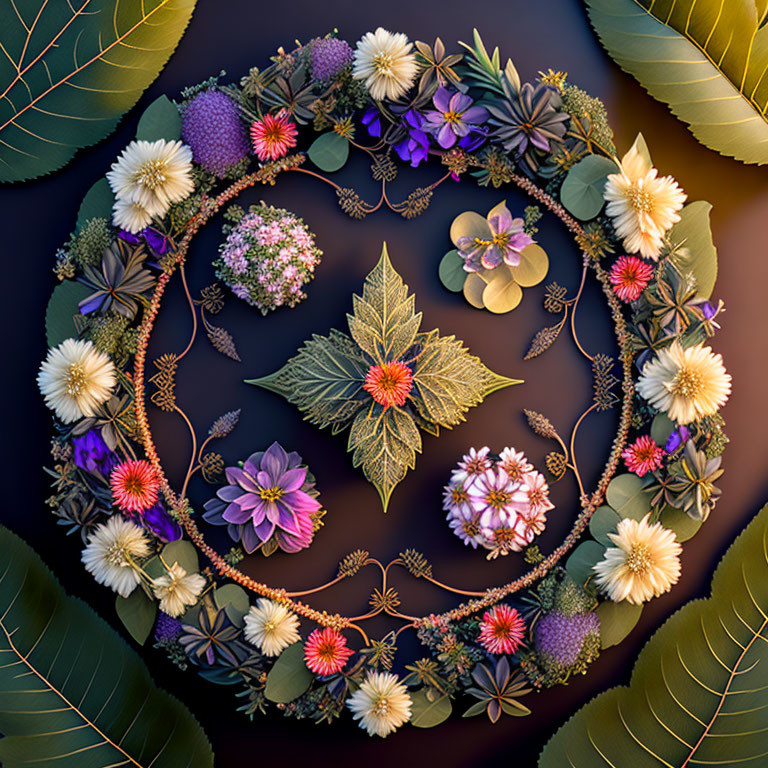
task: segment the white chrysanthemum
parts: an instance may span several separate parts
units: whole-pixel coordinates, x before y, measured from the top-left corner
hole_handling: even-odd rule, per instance
[[[114,202],[112,220],[114,225],[133,234],[137,234],[146,228],[152,222],[152,216],[139,204],[126,199],[119,199]]]
[[[373,99],[378,100],[388,99],[395,100],[405,94],[412,85],[418,72],[418,66],[415,54],[411,52],[412,45],[404,33],[392,33],[380,27],[374,32],[368,32],[357,43],[352,72],[354,78],[363,80]]]
[[[173,617],[178,617],[185,613],[187,607],[195,604],[206,583],[204,577],[199,574],[187,574],[186,570],[176,562],[167,569],[166,575],[153,580],[153,592],[160,602],[159,604],[160,610]]]
[[[607,534],[616,547],[607,548],[603,560],[592,567],[597,574],[596,583],[614,602],[626,601],[638,605],[662,594],[678,581],[681,569],[679,558],[682,548],[673,532],[657,522],[649,526],[647,516],[640,521],[627,518],[619,521],[617,534]]]
[[[160,139],[152,142],[142,140],[130,142],[106,175],[112,189],[118,201],[126,201],[140,205],[152,217],[165,215],[171,203],[178,202],[189,196],[195,190],[191,174],[192,168],[192,150],[180,141],[171,142]]]
[[[96,349],[91,341],[70,339],[64,341],[57,347],[51,348],[38,373],[37,381],[40,391],[44,397],[46,406],[53,410],[58,418],[65,423],[70,423],[84,417],[94,416],[97,408],[109,398],[115,382],[115,368],[108,355]]]
[[[720,354],[714,354],[710,348],[699,344],[684,349],[676,340],[670,347],[658,351],[655,358],[645,364],[636,386],[639,394],[656,408],[666,413],[670,419],[681,425],[686,425],[701,418],[714,415],[726,402],[731,391],[731,377],[726,371]]]
[[[128,597],[139,583],[140,579],[135,559],[147,556],[150,552],[149,545],[142,528],[116,514],[110,517],[106,523],[99,524],[91,535],[81,557],[82,562],[98,583],[106,585],[123,597]]]
[[[360,727],[366,729],[369,735],[387,736],[410,719],[411,715],[412,700],[405,687],[396,675],[391,673],[374,672],[369,674],[357,691],[350,696],[347,702],[355,720],[360,720]]]
[[[619,173],[608,175],[603,197],[608,201],[606,212],[612,219],[617,233],[623,240],[625,250],[630,253],[639,253],[642,257],[657,260],[661,250],[664,233],[681,219],[677,213],[682,207],[687,196],[671,176],[658,177],[658,171],[647,162],[633,146],[622,159]]]
[[[300,638],[298,631],[299,623],[297,616],[284,605],[265,598],[260,598],[256,606],[252,606],[244,619],[245,625],[244,634],[246,639],[257,647],[267,656],[277,656],[287,647],[297,642]]]

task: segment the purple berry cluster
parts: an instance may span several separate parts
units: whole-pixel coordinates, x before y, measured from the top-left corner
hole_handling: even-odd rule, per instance
[[[321,38],[312,42],[310,55],[311,73],[316,80],[329,80],[335,78],[352,62],[354,55],[353,50],[346,41],[336,38]]]

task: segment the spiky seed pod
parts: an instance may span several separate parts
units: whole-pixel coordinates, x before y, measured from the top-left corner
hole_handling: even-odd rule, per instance
[[[349,577],[353,576],[364,566],[370,555],[368,551],[358,549],[347,555],[339,564],[337,575],[340,577]]]
[[[407,549],[399,555],[404,565],[411,575],[417,578],[432,578],[432,566],[423,554],[413,549]]]
[[[557,431],[547,417],[533,410],[524,409],[524,413],[530,427],[536,434],[549,439],[557,439],[558,435]]]

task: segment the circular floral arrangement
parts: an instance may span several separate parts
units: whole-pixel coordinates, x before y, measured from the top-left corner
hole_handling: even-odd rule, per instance
[[[183,92],[177,104],[162,96],[145,111],[134,140],[82,202],[75,231],[56,257],[57,285],[45,316],[50,351],[40,370],[38,385],[55,418],[52,510],[60,523],[84,539],[83,564],[98,582],[115,591],[117,613],[139,644],[153,639],[179,667],[193,667],[211,683],[237,684],[247,716],[276,707],[287,716],[329,723],[347,711],[371,735],[385,736],[405,723],[427,728],[445,720],[457,704],[469,715],[527,715],[522,696],[566,681],[632,630],[646,601],[668,590],[679,579],[681,542],[693,535],[715,506],[726,438],[719,410],[730,394],[730,377],[706,341],[715,331],[722,304],[710,302],[717,266],[705,202],[689,203],[673,178],[658,175],[641,135],[619,160],[602,103],[551,70],[532,83],[522,83],[513,64],[487,52],[478,34],[454,53],[378,28],[352,46],[332,34],[273,57],[268,67],[252,69],[237,86],[213,79]],[[531,570],[511,583],[474,593],[439,582],[425,556],[408,548],[387,565],[361,549],[347,555],[329,584],[295,593],[255,581],[236,568],[245,553],[294,553],[311,545],[325,515],[313,477],[299,455],[273,442],[233,467],[208,446],[235,429],[240,411],[223,414],[199,441],[175,397],[175,372],[201,329],[220,353],[239,360],[233,336],[210,321],[225,301],[217,284],[192,297],[184,273],[189,242],[205,223],[248,186],[274,183],[282,173],[300,173],[333,186],[342,211],[360,220],[384,205],[410,219],[426,211],[439,184],[464,178],[494,188],[516,185],[537,203],[516,219],[502,203],[485,216],[470,211],[457,218],[449,233],[455,247],[440,264],[441,281],[479,308],[509,312],[547,272],[547,260],[533,240],[542,206],[563,221],[583,253],[581,285],[573,296],[555,282],[544,288],[544,307],[560,319],[535,335],[525,359],[544,353],[567,326],[594,374],[594,399],[565,440],[546,415],[524,412],[534,433],[556,444],[545,460],[551,483],[572,471],[581,492],[571,534],[549,555],[533,544],[551,506],[546,478],[513,448],[468,450],[445,488],[444,507],[451,528],[465,543],[496,556],[521,551]],[[418,328],[421,318],[385,250],[349,314],[349,332],[313,337],[279,372],[251,382],[283,395],[318,427],[349,431],[348,449],[385,504],[421,449],[421,434],[455,426],[492,391],[517,383],[490,371],[457,340]],[[230,205],[226,237],[215,265],[218,277],[261,312],[298,303],[320,257],[312,236],[296,215],[261,204],[248,212]],[[149,429],[146,401],[187,421],[194,442],[188,472],[178,492],[169,487]],[[147,347],[165,288],[179,274],[195,320],[187,349],[147,362]],[[591,411],[620,408],[618,433],[596,489],[584,489],[574,449],[576,430]],[[574,320],[588,272],[601,284],[615,325],[619,356],[589,355],[578,339]],[[303,600],[365,568],[379,569],[382,580],[365,615],[351,618],[313,608]],[[468,599],[448,612],[420,617],[405,614],[387,576],[394,567]],[[382,194],[375,204],[322,175],[342,168],[352,149],[368,154]],[[395,156],[414,167],[434,159],[444,166],[439,180],[393,203],[386,189],[398,172]],[[217,489],[199,519],[186,495],[190,478],[198,472]],[[410,665],[395,664],[398,636],[414,629],[424,653]],[[223,557],[206,544],[203,527],[224,524],[236,545]],[[381,639],[368,638],[362,622],[383,613],[402,622]]]

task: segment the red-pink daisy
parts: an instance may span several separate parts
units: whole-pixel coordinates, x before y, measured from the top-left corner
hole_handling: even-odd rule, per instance
[[[621,256],[612,266],[609,277],[614,291],[619,298],[626,302],[635,301],[644,291],[653,276],[653,267],[636,256]]]
[[[371,366],[367,374],[363,388],[373,397],[374,401],[386,407],[393,406],[403,406],[412,388],[413,377],[411,369],[404,363],[397,361]]]
[[[327,627],[322,630],[316,629],[310,634],[305,643],[305,664],[314,673],[325,676],[339,672],[345,665],[353,651],[347,647],[346,639],[337,630]]]
[[[148,462],[144,460],[128,460],[118,465],[110,474],[110,483],[114,502],[123,512],[143,512],[153,506],[157,501],[160,482],[155,468]]]
[[[661,467],[665,453],[664,449],[656,444],[656,443],[648,434],[640,437],[623,451],[622,456],[629,471],[634,473],[641,477]]]
[[[266,114],[262,119],[253,122],[250,131],[253,148],[260,161],[279,159],[287,153],[288,149],[296,146],[297,128],[286,110],[282,109],[276,115]]]
[[[514,653],[524,640],[525,632],[525,623],[517,610],[506,605],[497,605],[484,614],[480,627],[479,642],[492,654],[507,654]]]

